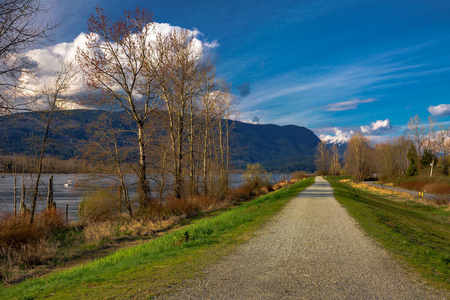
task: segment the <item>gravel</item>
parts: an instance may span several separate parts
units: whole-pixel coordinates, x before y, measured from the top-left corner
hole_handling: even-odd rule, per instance
[[[301,193],[286,205],[277,216],[258,232],[257,236],[244,245],[239,246],[233,254],[226,257],[219,263],[206,270],[202,277],[185,283],[183,288],[170,295],[164,295],[164,299],[450,299],[449,294],[444,291],[438,291],[428,286],[416,275],[408,272],[392,257],[371,239],[365,235],[356,222],[334,198],[331,186],[321,177],[316,177],[316,183]]]

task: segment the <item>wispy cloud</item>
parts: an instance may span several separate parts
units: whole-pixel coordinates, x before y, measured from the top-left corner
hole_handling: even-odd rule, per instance
[[[441,105],[433,106],[429,106],[427,110],[428,110],[428,112],[434,116],[440,116],[444,117],[446,116],[450,116],[450,104],[439,104]]]
[[[384,52],[363,58],[356,58],[353,63],[333,66],[317,66],[305,67],[264,80],[252,83],[252,93],[240,102],[239,107],[240,111],[265,110],[270,111],[267,121],[272,122],[281,118],[289,118],[279,114],[284,113],[278,108],[282,105],[287,106],[292,110],[287,114],[294,114],[299,110],[312,113],[320,108],[329,114],[323,119],[317,118],[310,123],[300,123],[300,118],[296,124],[313,127],[329,126],[328,117],[334,114],[357,108],[360,104],[369,103],[381,99],[388,89],[397,87],[410,86],[427,77],[432,78],[433,75],[450,72],[450,68],[416,63],[410,56],[417,58],[423,49],[437,46],[435,42],[416,46]]]
[[[340,102],[328,104],[326,107],[327,112],[328,111],[343,111],[355,109],[357,108],[359,104],[366,103],[370,103],[375,101],[377,100],[373,98],[369,98],[367,99],[354,99],[347,101]]]

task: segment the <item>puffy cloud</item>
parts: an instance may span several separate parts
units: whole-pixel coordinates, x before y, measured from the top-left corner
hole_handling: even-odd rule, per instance
[[[450,116],[450,104],[439,104],[441,105],[433,106],[429,106],[427,110],[428,110],[428,112],[434,116],[441,116],[445,117],[446,116]]]
[[[329,143],[339,144],[344,143],[349,141],[354,133],[353,131],[345,131],[341,130],[336,127],[334,129],[334,135],[330,135],[320,134],[319,138],[322,140],[326,141]]]
[[[37,68],[36,76],[32,77],[26,75],[22,76],[21,80],[29,90],[38,90],[46,84],[54,79],[58,71],[60,70],[62,61],[68,62],[76,60],[75,59],[78,48],[84,48],[87,40],[87,34],[81,33],[71,42],[66,42],[43,48],[29,51],[24,54],[30,60],[36,64]],[[210,43],[199,40],[198,37],[203,34],[196,29],[187,31],[194,36],[194,42],[193,46],[196,51],[208,51],[219,46],[216,40]],[[147,26],[153,26],[149,39],[151,40],[155,40],[158,33],[167,34],[174,30],[184,30],[180,27],[171,25],[167,23],[154,23]],[[80,70],[78,74],[78,79],[72,88],[72,94],[81,94],[86,93],[83,86],[82,79],[82,74]]]
[[[365,103],[369,103],[377,100],[373,98],[369,98],[367,99],[354,99],[347,101],[340,102],[328,104],[326,107],[327,112],[328,111],[344,111],[348,110],[355,109],[357,108],[359,104]]]
[[[360,131],[364,134],[372,134],[376,135],[383,131],[389,130],[392,129],[392,126],[389,119],[385,119],[387,120],[378,120],[375,122],[373,122],[369,125],[371,126],[364,125],[366,126],[360,126]]]

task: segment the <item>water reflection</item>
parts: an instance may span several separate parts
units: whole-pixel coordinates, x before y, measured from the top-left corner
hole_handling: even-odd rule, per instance
[[[69,217],[69,221],[74,221],[78,220],[78,207],[84,195],[90,190],[101,187],[112,189],[117,189],[120,183],[116,177],[104,175],[72,174],[55,174],[53,180],[54,184],[53,188],[54,198],[57,208],[65,209],[68,204]],[[14,204],[14,174],[6,174],[0,178],[0,216],[13,212]],[[27,174],[18,174],[16,178],[17,193],[16,197],[17,211],[19,208],[21,193],[22,177],[26,187],[26,204],[29,209],[31,206],[30,202],[34,188],[34,176]],[[51,174],[42,174],[37,205],[37,212],[45,209],[46,203],[48,180]],[[136,196],[136,189],[137,177],[130,174],[125,176],[125,180],[130,189],[130,197]],[[239,187],[243,182],[243,178],[242,174],[230,174],[230,187],[233,188]],[[277,182],[284,179],[290,179],[290,175],[280,174],[268,174],[267,178],[270,183]],[[159,177],[155,177],[150,180],[151,187],[155,197],[158,190]],[[166,184],[166,188],[170,191],[172,179],[168,176],[165,178]],[[73,180],[74,186],[67,187],[63,186]]]

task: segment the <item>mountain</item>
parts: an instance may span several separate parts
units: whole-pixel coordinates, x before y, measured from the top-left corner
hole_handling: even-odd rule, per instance
[[[230,144],[232,150],[231,157],[234,168],[242,169],[249,163],[259,163],[269,171],[280,172],[289,172],[299,170],[304,170],[310,172],[314,171],[313,157],[319,138],[310,130],[304,127],[292,125],[283,126],[250,124],[237,121],[229,121],[233,131]],[[84,142],[92,139],[92,133],[88,130],[89,126],[97,121],[106,112],[98,110],[75,110],[68,113],[57,112],[52,123],[50,137],[52,141],[47,149],[46,154],[65,159],[82,156],[80,146]],[[0,154],[7,155],[13,153],[17,154],[36,155],[36,141],[44,135],[45,124],[40,113],[23,113],[0,117]],[[110,115],[113,127],[129,130],[134,128],[132,122],[127,121],[124,112],[115,112]]]
[[[303,170],[311,172],[315,169],[313,157],[320,139],[308,128],[293,125],[281,126],[270,124],[266,125],[250,124],[236,121],[234,124],[234,138],[231,143],[233,150],[232,158],[235,165],[243,169],[247,163],[261,163],[268,171],[285,172],[291,172],[297,170]]]

